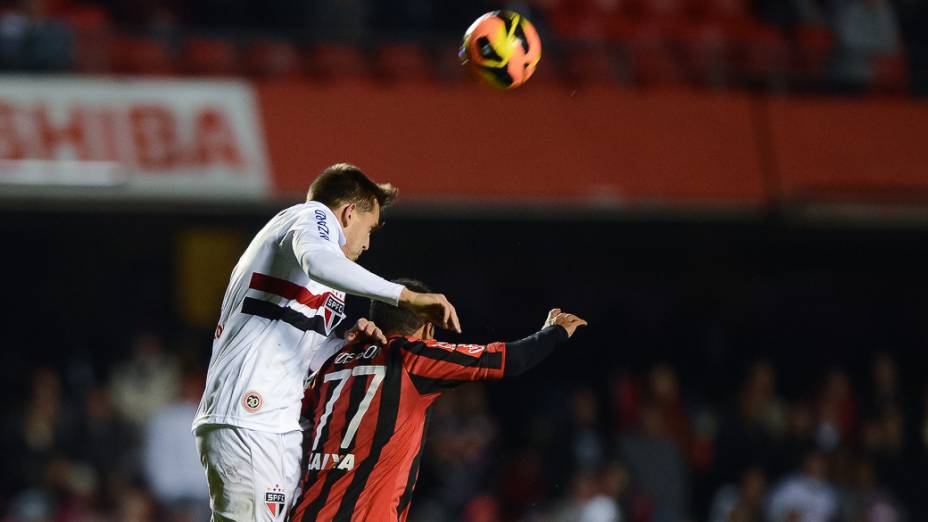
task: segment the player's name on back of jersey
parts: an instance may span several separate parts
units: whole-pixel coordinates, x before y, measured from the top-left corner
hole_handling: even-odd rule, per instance
[[[310,452],[308,470],[339,469],[349,471],[353,470],[355,463],[355,457],[353,453],[348,453],[343,455],[317,452]]]
[[[327,224],[327,217],[325,212],[319,208],[314,211],[314,216],[316,221],[317,227],[320,237],[328,241],[330,240],[330,231]]]
[[[338,354],[332,363],[337,365],[346,364],[359,359],[372,359],[380,352],[380,346],[376,345],[367,345],[363,351],[357,352],[343,352]]]

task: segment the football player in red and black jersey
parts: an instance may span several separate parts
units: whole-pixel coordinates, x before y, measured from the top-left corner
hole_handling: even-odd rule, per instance
[[[548,356],[558,344],[565,342],[585,321],[574,315],[551,310],[541,330],[519,341],[484,345],[444,343],[434,340],[434,326],[414,313],[378,302],[372,302],[370,319],[389,337],[386,344],[347,344],[327,360],[311,379],[304,396],[304,416],[309,425],[304,433],[304,468],[299,495],[291,512],[290,522],[331,521],[403,521],[407,518],[412,493],[416,482],[431,405],[445,391],[469,381],[497,380],[523,373]],[[408,280],[396,280],[414,291],[426,291],[421,282]]]

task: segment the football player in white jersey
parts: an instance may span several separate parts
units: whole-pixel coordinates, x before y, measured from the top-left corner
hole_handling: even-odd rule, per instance
[[[461,331],[455,309],[442,294],[416,293],[371,273],[354,262],[369,246],[370,234],[379,226],[381,209],[392,202],[397,192],[390,184],[375,184],[353,165],[337,164],[325,169],[312,184],[306,202],[280,211],[254,238],[232,272],[215,335],[205,390],[193,426],[200,457],[208,478],[213,521],[258,522],[282,521],[290,509],[299,480],[302,436],[298,419],[306,377],[345,343],[334,335],[335,328],[345,316],[345,293],[356,295],[411,309],[446,328]],[[361,320],[347,335],[383,336],[371,323]]]

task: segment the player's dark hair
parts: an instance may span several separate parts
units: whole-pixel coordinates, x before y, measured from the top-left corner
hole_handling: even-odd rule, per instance
[[[397,195],[397,189],[387,182],[379,184],[372,181],[356,166],[345,163],[339,163],[331,166],[322,171],[318,177],[314,180],[309,189],[307,200],[320,202],[333,209],[347,203],[355,203],[362,211],[369,211],[373,209],[373,204],[376,199],[382,209],[393,203]]]
[[[411,335],[424,325],[427,321],[414,312],[407,309],[397,307],[377,301],[372,301],[370,309],[369,319],[375,323],[386,335]],[[425,284],[420,281],[405,278],[393,279],[393,282],[404,286],[411,291],[423,293],[430,293],[431,291]]]

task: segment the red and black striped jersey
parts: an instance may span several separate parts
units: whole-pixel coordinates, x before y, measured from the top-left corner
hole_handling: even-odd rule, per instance
[[[561,327],[551,327],[516,343],[452,344],[409,337],[391,337],[387,345],[348,344],[330,358],[311,379],[304,397],[304,416],[306,421],[304,467],[300,492],[290,516],[291,522],[330,521],[401,521],[406,519],[419,468],[430,407],[442,392],[469,381],[495,380],[521,372],[544,358],[557,343],[568,338]]]

